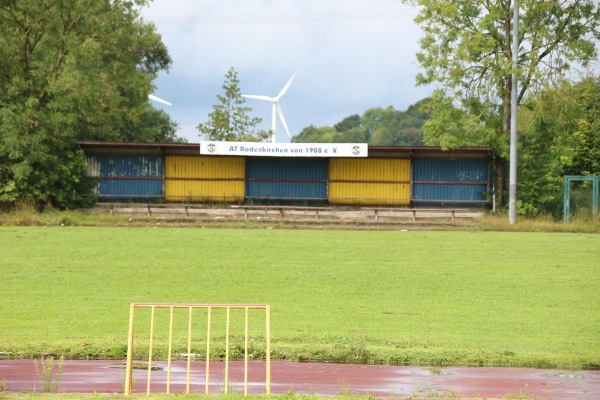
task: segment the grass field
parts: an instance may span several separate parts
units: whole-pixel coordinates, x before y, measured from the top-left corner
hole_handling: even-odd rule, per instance
[[[2,291],[0,298],[0,352],[33,358],[48,353],[70,357],[123,357],[125,353],[130,302],[268,303],[272,306],[273,358],[370,363],[453,366],[468,365],[587,369],[600,369],[600,238],[597,234],[391,231],[387,232],[301,230],[66,227],[0,227],[0,271]],[[252,316],[253,351],[260,357],[263,316]],[[202,352],[203,344],[197,343],[193,351]]]

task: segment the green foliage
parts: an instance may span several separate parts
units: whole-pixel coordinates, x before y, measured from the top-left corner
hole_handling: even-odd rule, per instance
[[[57,393],[59,388],[64,366],[63,363],[63,357],[60,358],[56,367],[53,356],[46,358],[41,358],[38,360],[34,360],[36,377],[41,380],[43,388],[45,393]],[[57,370],[55,374],[55,366]]]
[[[487,108],[502,103],[503,131],[509,131],[511,76],[513,71],[511,26],[513,13],[513,2],[501,1],[484,1],[404,0],[421,8],[415,20],[424,31],[424,37],[420,40],[421,50],[416,57],[424,72],[417,76],[417,84],[442,83],[446,92],[462,109],[469,110],[469,103],[476,99]],[[600,20],[600,6],[594,0],[580,0],[566,3],[557,0],[545,1],[526,0],[520,2],[520,14],[518,67],[519,85],[518,102],[523,98],[528,89],[541,87],[553,76],[561,78],[570,66],[569,62],[577,62],[585,66],[596,57],[595,36],[599,34]]]
[[[576,108],[575,113],[577,115],[576,126],[572,131],[571,142],[571,148],[572,156],[565,168],[565,174],[572,175],[600,175],[600,76],[595,77],[589,77],[571,87],[567,86],[568,93],[575,103],[571,105]]]
[[[145,142],[168,143],[185,143],[187,139],[176,136],[176,133],[178,128],[178,124],[172,120],[166,112],[149,106],[140,117],[134,121],[128,121],[121,129],[119,139],[126,142]]]
[[[291,140],[292,143],[335,143],[338,138],[338,132],[335,128],[326,126],[322,127],[315,127],[314,125],[310,125],[302,130],[299,134],[292,137]]]
[[[424,105],[424,109],[430,112],[430,119],[426,120],[423,127],[424,142],[431,146],[439,146],[445,149],[452,149],[469,146],[480,146],[493,147],[499,155],[504,156],[508,154],[508,143],[501,137],[500,119],[497,107],[495,112],[485,107],[479,102],[474,100],[470,102],[468,110],[455,106],[451,98],[442,90],[436,90],[431,101]]]
[[[420,8],[415,20],[425,33],[420,42],[421,50],[417,55],[417,61],[424,71],[417,76],[417,85],[441,83],[440,91],[434,98],[431,120],[424,126],[425,143],[450,148],[468,145],[481,145],[492,146],[500,158],[499,167],[508,155],[511,108],[512,73],[518,76],[517,104],[521,104],[528,92],[538,93],[550,82],[560,82],[570,68],[571,62],[586,66],[597,57],[596,40],[600,34],[600,4],[593,0],[579,0],[570,2],[526,0],[519,2],[519,51],[517,68],[513,68],[512,36],[513,2],[496,0],[487,1],[403,0]],[[528,200],[521,202],[520,212],[534,215],[542,210]],[[503,168],[497,169],[497,182],[502,185],[505,178]],[[497,198],[501,204],[503,188],[499,187]],[[541,186],[540,181],[534,180],[529,184]],[[535,193],[526,188],[525,192]]]
[[[219,104],[213,106],[213,112],[209,114],[209,120],[204,123],[200,123],[197,127],[200,133],[206,140],[225,141],[235,141],[250,142],[261,141],[270,137],[272,132],[264,130],[257,130],[256,126],[262,122],[262,118],[249,118],[248,113],[252,111],[252,108],[244,105],[246,101],[242,96],[236,71],[232,66],[225,75],[225,80],[222,86],[225,94],[217,96]]]
[[[139,9],[146,1],[114,1],[70,0],[59,2],[25,0],[0,3],[0,106],[0,206],[11,207],[18,201],[30,198],[40,209],[48,204],[60,208],[75,207],[82,204],[82,194],[87,193],[90,186],[84,175],[85,165],[83,155],[75,145],[76,140],[141,141],[172,139],[174,134],[172,122],[169,117],[154,110],[148,102],[147,95],[152,89],[151,82],[159,71],[167,68],[171,61],[166,49],[152,25],[144,23],[139,16]],[[161,126],[161,131],[146,124],[149,119]]]
[[[371,108],[364,112],[362,116],[354,115],[347,117],[332,127],[316,127],[312,125],[305,128],[297,135],[292,138],[292,142],[297,143],[368,143],[375,146],[419,146],[423,144],[422,140],[421,127],[429,115],[428,111],[422,110],[422,106],[430,101],[425,99],[412,105],[405,111],[399,111],[390,106],[386,108]]]
[[[338,123],[334,125],[335,130],[339,132],[342,132],[361,127],[362,123],[361,119],[359,115],[356,114],[345,118],[341,121]]]
[[[597,340],[599,274],[596,261],[600,255],[596,234],[390,231],[382,232],[308,230],[145,228],[0,227],[0,248],[4,249],[0,271],[3,281],[3,293],[0,297],[0,348],[20,356],[38,356],[45,352],[72,357],[95,357],[122,356],[126,343],[130,302],[267,303],[272,307],[273,357],[280,359],[326,360],[417,365],[481,365],[574,368],[598,364],[599,344]],[[252,318],[251,337],[259,340],[265,324]],[[156,346],[168,343],[168,334],[157,329]],[[214,334],[223,336],[224,323],[215,316]],[[136,334],[148,335],[148,323],[136,323]],[[157,317],[157,326],[169,326],[168,312]],[[199,328],[194,345],[200,348],[203,328]],[[244,327],[242,312],[231,327]],[[174,323],[185,328],[187,319],[185,314]],[[185,348],[185,335],[180,340]]]
[[[376,146],[419,146],[423,145],[422,136],[422,127],[425,120],[429,118],[429,111],[423,110],[422,106],[429,103],[430,99],[426,98],[412,105],[405,111],[399,111],[390,106],[386,108],[371,108],[364,113],[362,119],[363,125],[367,130],[369,134],[369,144]]]
[[[562,215],[564,182],[563,175],[600,175],[600,77],[588,77],[576,83],[565,81],[555,87],[528,98],[520,114],[519,159],[519,184],[518,191],[521,205],[517,208],[522,215],[534,216],[541,212],[551,214],[558,218]]]

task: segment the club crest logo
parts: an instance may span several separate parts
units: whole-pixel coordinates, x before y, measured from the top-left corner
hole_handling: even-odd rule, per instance
[[[360,147],[358,146],[353,146],[352,151],[353,154],[355,155],[359,155],[360,153]]]
[[[209,143],[211,144],[208,144],[207,148],[210,153],[214,153],[216,150],[216,145],[213,143]]]

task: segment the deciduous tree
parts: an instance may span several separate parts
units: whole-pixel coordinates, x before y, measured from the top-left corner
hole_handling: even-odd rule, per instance
[[[433,106],[443,107],[441,111],[432,111],[432,119],[424,128],[425,142],[431,145],[454,146],[470,143],[469,137],[483,134],[478,143],[494,146],[500,158],[496,174],[497,184],[502,189],[504,178],[503,158],[508,156],[508,145],[499,144],[509,142],[512,76],[513,71],[512,32],[514,2],[510,0],[403,0],[420,8],[415,20],[425,33],[420,42],[421,50],[417,55],[418,62],[424,71],[417,76],[417,84],[442,83],[443,87],[435,97]],[[516,98],[519,105],[528,90],[541,88],[550,80],[561,80],[573,62],[585,66],[597,56],[595,40],[599,37],[600,5],[596,0],[520,0],[519,5],[520,16],[518,66],[519,91]],[[494,131],[494,127],[486,124],[499,110],[501,118],[501,128]],[[452,118],[451,125],[455,128],[444,133],[440,130],[442,123],[437,118]],[[502,190],[497,191],[497,203],[503,205]]]
[[[210,113],[208,121],[204,123],[200,123],[197,127],[200,133],[206,140],[225,141],[260,141],[271,137],[271,132],[267,130],[261,130],[256,127],[262,122],[262,118],[250,118],[248,114],[253,108],[244,105],[246,101],[242,96],[236,71],[232,66],[225,75],[225,80],[222,86],[224,94],[217,96],[219,103],[213,106],[213,112]]]
[[[347,117],[332,127],[323,127],[317,128],[312,125],[303,129],[300,134],[292,138],[292,142],[301,143],[315,142],[330,143],[367,143],[377,146],[418,146],[423,145],[421,127],[430,114],[421,110],[422,105],[428,103],[431,99],[424,99],[412,105],[405,111],[396,110],[391,106],[385,108],[377,107],[366,110],[362,116],[354,115]]]
[[[146,135],[142,122],[157,112],[148,103],[147,96],[152,90],[151,83],[158,71],[166,69],[172,61],[153,25],[145,23],[139,16],[140,8],[148,3],[144,0],[5,0],[0,2],[0,206],[9,207],[22,199],[30,199],[41,208],[48,204],[58,207],[73,207],[81,204],[90,185],[85,178],[85,159],[75,144],[77,140],[150,140],[152,135]],[[165,123],[171,121],[163,116],[157,116]]]
[[[563,180],[564,175],[600,175],[600,77],[589,76],[578,82],[564,81],[554,87],[525,98],[519,126],[521,147],[519,160],[520,180],[520,193],[517,210],[521,214],[534,216],[541,212],[551,213],[559,218],[562,212]]]

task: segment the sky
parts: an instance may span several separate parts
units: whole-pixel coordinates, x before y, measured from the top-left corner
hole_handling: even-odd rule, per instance
[[[354,114],[362,115],[368,108],[392,106],[401,111],[432,93],[432,87],[416,87],[415,78],[419,70],[416,60],[421,32],[413,21],[418,10],[397,0],[155,0],[141,12],[144,20],[154,22],[174,62],[168,72],[161,72],[155,82],[155,95],[172,103],[172,107],[153,102],[155,107],[165,110],[179,125],[178,136],[186,138],[191,144],[201,141],[196,125],[208,121],[208,115],[218,103],[217,95],[222,94],[225,75],[232,66],[237,71],[241,92],[245,94],[276,96],[296,71],[297,76],[279,103],[292,136],[298,134],[307,126],[332,126],[344,118]],[[253,108],[248,116],[263,118],[262,129],[271,129],[272,103],[247,98],[245,105]],[[290,142],[279,119],[277,123],[277,142]]]

